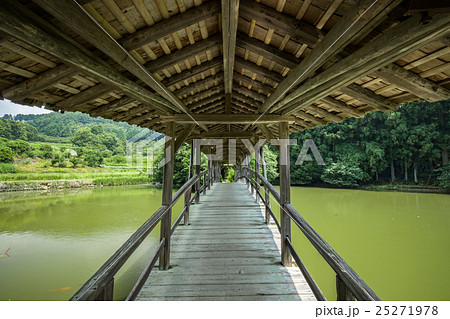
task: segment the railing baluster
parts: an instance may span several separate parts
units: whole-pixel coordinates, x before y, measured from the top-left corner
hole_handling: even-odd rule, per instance
[[[348,287],[340,277],[339,275],[336,275],[336,285],[337,297],[337,301],[355,301],[356,298],[353,295],[351,291]]]
[[[99,295],[93,300],[97,301],[113,301],[114,287],[114,278],[112,278],[103,288]]]

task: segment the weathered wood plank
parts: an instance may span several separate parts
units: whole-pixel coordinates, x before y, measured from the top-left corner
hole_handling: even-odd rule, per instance
[[[136,300],[315,300],[303,276],[298,269],[283,267],[280,262],[280,254],[271,231],[265,223],[261,210],[262,205],[257,205],[244,184],[238,183],[215,184],[198,204],[191,206],[190,213],[189,226],[178,227],[171,239],[171,267],[167,270],[153,272]]]

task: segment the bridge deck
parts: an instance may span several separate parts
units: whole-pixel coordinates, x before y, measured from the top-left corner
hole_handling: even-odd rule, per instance
[[[207,195],[202,196],[199,204],[191,206],[189,226],[178,227],[171,240],[171,268],[165,271],[154,270],[138,295],[137,300],[316,300],[298,267],[283,267],[280,262],[279,240],[280,236],[276,228],[265,225],[261,206],[255,203],[254,198],[243,183],[220,183],[213,186]]]

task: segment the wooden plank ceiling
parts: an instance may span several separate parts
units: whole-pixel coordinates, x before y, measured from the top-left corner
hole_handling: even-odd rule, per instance
[[[200,136],[231,138],[237,136],[272,138],[278,136],[278,121],[288,121],[291,132],[339,121],[349,117],[362,117],[366,112],[394,110],[401,103],[417,100],[438,101],[450,98],[450,17],[445,8],[414,10],[410,1],[388,0],[221,0],[69,0],[2,0],[0,4],[0,96],[20,104],[43,106],[54,111],[79,111],[164,132],[166,121],[174,120],[177,134],[189,134],[187,140]],[[192,117],[200,124],[192,128]]]

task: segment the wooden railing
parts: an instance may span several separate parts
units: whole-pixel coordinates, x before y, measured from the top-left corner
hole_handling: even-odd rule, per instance
[[[306,221],[290,203],[279,207],[284,207],[285,212],[297,226],[329,265],[333,269],[336,274],[337,300],[347,300],[376,301],[381,300],[375,293],[343,259]],[[281,230],[281,225],[277,220],[271,209],[267,204],[269,200],[268,194],[269,192],[280,205],[281,197],[279,192],[260,173],[247,167],[242,167],[239,172],[237,179],[244,179],[249,186],[253,194],[255,190],[255,195],[261,199],[270,215],[274,220],[279,230]],[[302,272],[306,280],[317,300],[326,300],[320,289],[314,281],[293,246],[289,237],[282,238],[295,261]],[[266,191],[264,199],[259,190],[260,183],[263,185]]]
[[[202,192],[205,193],[211,182],[211,170],[205,170],[189,179],[172,197],[171,205],[163,205],[117,250],[97,271],[69,300],[74,301],[105,300],[113,300],[114,282],[114,276],[122,267],[129,258],[145,239],[183,195],[186,196],[184,208],[180,215],[171,228],[171,235],[184,217],[185,224],[187,224],[189,207]],[[134,300],[138,294],[152,270],[166,244],[166,239],[163,237],[149,263],[141,274],[137,282],[128,296],[125,300]],[[194,195],[191,197],[192,186],[195,186]],[[199,181],[203,178],[203,182],[201,187]]]

